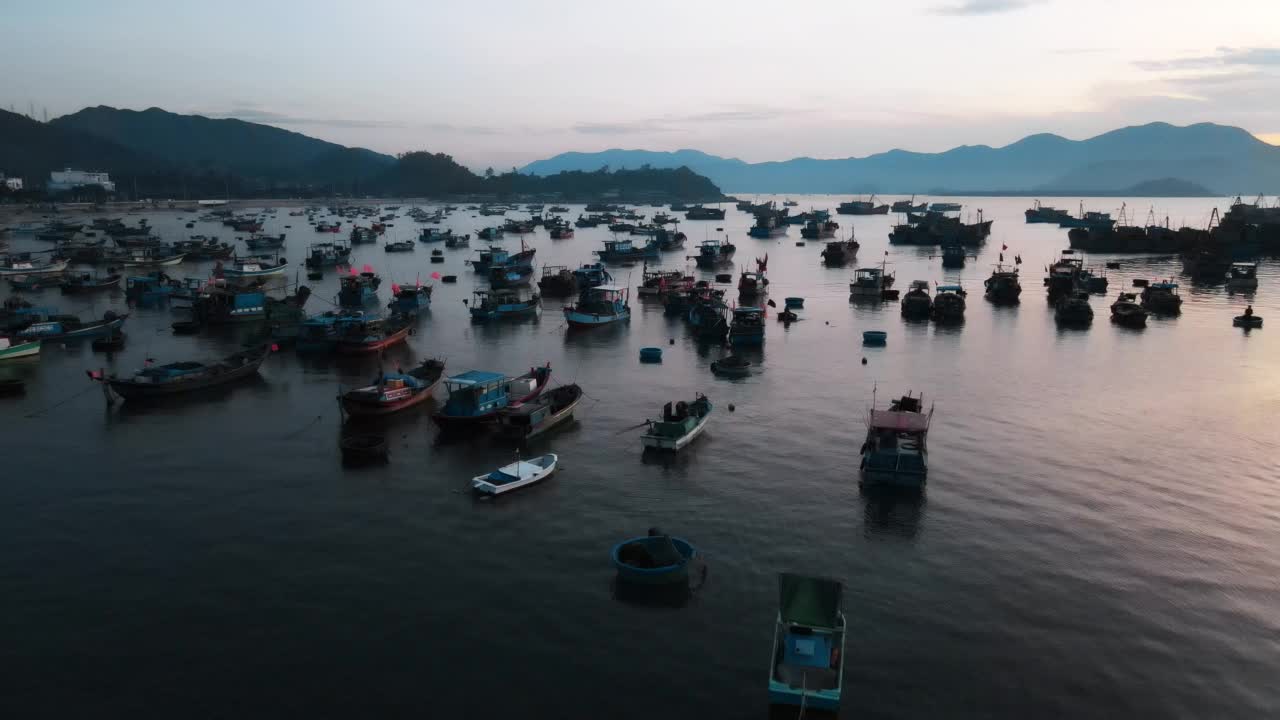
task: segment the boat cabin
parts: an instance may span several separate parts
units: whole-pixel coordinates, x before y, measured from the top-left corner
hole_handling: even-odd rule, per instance
[[[491,413],[507,406],[509,401],[506,376],[499,373],[472,370],[464,373],[446,378],[444,383],[449,395],[444,408],[444,414],[452,416],[476,416]]]

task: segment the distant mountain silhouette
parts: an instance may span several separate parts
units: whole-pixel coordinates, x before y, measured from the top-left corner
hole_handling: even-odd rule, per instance
[[[1280,147],[1270,145],[1239,128],[1206,123],[1183,127],[1154,123],[1115,130],[1086,140],[1075,141],[1050,134],[1036,134],[1004,147],[962,146],[940,153],[920,153],[896,150],[860,158],[821,160],[806,157],[777,162],[750,163],[691,150],[660,152],[615,149],[594,153],[566,153],[526,165],[522,172],[537,174],[608,167],[617,168],[688,166],[730,192],[747,193],[926,193],[942,188],[958,192],[1013,190],[1047,192],[1063,190],[1113,193],[1158,178],[1176,179],[1223,193],[1257,193],[1280,185]]]
[[[93,135],[40,122],[15,113],[0,110],[0,170],[9,175],[28,178],[33,181],[48,177],[49,171],[70,166],[93,169],[116,168],[120,172],[145,172],[154,170],[162,163],[156,158]]]
[[[156,157],[170,167],[197,173],[231,174],[245,178],[311,184],[362,181],[382,173],[396,161],[393,157],[358,148],[350,148],[274,127],[232,119],[212,119],[196,115],[181,115],[155,108],[139,111],[98,106],[54,119],[48,123],[51,127],[79,132],[99,137],[135,151]]]

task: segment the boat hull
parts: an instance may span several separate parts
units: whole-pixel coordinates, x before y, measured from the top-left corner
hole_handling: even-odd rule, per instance
[[[636,543],[643,543],[656,540],[651,536],[632,538],[615,545],[611,552],[611,559],[620,581],[641,585],[667,585],[688,582],[688,568],[697,555],[696,549],[690,542],[682,538],[673,536],[669,538],[683,560],[678,564],[652,568],[637,567],[622,561],[620,555],[624,547]]]
[[[264,349],[257,358],[242,366],[214,376],[206,376],[193,381],[162,383],[141,383],[130,380],[110,380],[106,381],[113,392],[126,400],[140,400],[170,397],[224,385],[245,379],[257,374],[262,363],[269,353]]]
[[[0,350],[0,361],[15,359],[37,355],[41,349],[41,341],[36,340],[10,346]]]
[[[376,353],[387,347],[405,341],[411,330],[410,326],[406,326],[376,341],[357,342],[347,341],[339,339],[335,345],[336,352],[340,354],[353,355]]]
[[[564,313],[566,321],[571,327],[584,328],[596,327],[629,320],[630,316],[629,310],[617,314],[607,315],[601,315],[579,312],[571,308],[565,308]]]
[[[539,471],[521,479],[506,483],[496,484],[489,482],[488,474],[473,477],[472,482],[473,490],[477,493],[487,495],[499,495],[523,488],[544,480],[554,474],[558,463],[558,455],[550,454],[542,457],[551,457],[550,462]]]
[[[341,398],[342,409],[349,415],[356,417],[374,417],[388,415],[405,410],[423,403],[432,398],[434,390],[440,381],[438,380],[430,385],[414,392],[406,398],[392,402],[381,402],[376,399],[370,400],[363,399],[350,393],[344,394]]]
[[[641,437],[643,447],[664,450],[677,451],[682,449],[688,445],[702,433],[709,419],[710,414],[703,416],[695,426],[685,435],[675,438],[652,435],[647,433]]]

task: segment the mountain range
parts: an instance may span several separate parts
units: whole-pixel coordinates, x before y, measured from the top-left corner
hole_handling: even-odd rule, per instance
[[[783,161],[751,163],[692,150],[665,152],[616,149],[590,153],[570,152],[528,164],[520,172],[538,175],[576,169],[686,166],[730,192],[741,193],[909,193],[1024,192],[1083,194],[1111,194],[1139,187],[1167,187],[1166,180],[1193,192],[1244,194],[1273,191],[1280,183],[1280,148],[1263,142],[1241,128],[1205,123],[1181,127],[1163,123],[1126,127],[1076,142],[1053,134],[1035,134],[1004,147],[962,146],[938,154],[893,150],[860,158],[829,159],[799,158]]]
[[[15,113],[0,111],[0,172],[27,178],[32,189],[40,186],[50,171],[67,167],[110,172],[122,193],[136,197],[269,197],[329,195],[475,195],[556,194],[560,197],[589,200],[614,194],[693,201],[717,201],[724,196],[713,183],[685,168],[621,169],[615,172],[575,171],[539,176],[511,172],[480,177],[444,153],[413,152],[394,157],[361,148],[352,148],[269,126],[238,120],[176,114],[158,108],[136,111],[101,106],[89,108],[43,123]]]

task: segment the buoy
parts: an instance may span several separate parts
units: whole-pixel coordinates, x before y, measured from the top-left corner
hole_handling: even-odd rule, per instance
[[[868,361],[867,362],[867,358],[863,357],[861,361],[862,366],[863,365],[867,365]]]
[[[731,402],[728,406],[728,410],[732,413],[735,409],[735,405]]]
[[[674,338],[670,338],[672,339],[669,339],[669,345],[674,345]]]

